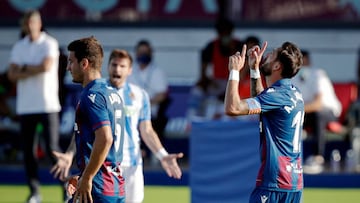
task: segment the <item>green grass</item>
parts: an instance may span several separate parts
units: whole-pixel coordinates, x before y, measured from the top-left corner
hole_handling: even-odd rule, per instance
[[[338,189],[316,188],[306,188],[304,191],[304,203],[343,203],[358,202],[360,195],[360,189]],[[145,199],[143,203],[190,203],[190,191],[189,187],[176,186],[172,187],[162,186],[145,186]],[[0,185],[0,195],[1,193],[0,202],[3,203],[20,203],[24,202],[28,194],[28,188],[23,185]],[[57,203],[61,202],[62,196],[62,192],[60,186],[49,185],[47,186],[41,186],[41,193],[43,197],[43,203]]]

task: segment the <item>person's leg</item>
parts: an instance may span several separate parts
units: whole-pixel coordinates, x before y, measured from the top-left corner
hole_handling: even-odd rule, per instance
[[[46,153],[49,158],[50,158],[52,164],[55,164],[57,160],[56,159],[52,153],[52,151],[61,151],[59,145],[59,127],[60,123],[59,118],[59,113],[50,113],[46,114],[41,114],[41,124],[43,125],[43,129],[42,136],[45,142]],[[66,182],[59,180],[59,184],[61,184],[63,189],[63,197],[64,201],[68,201],[71,197],[67,195],[65,188],[65,186]]]
[[[46,152],[48,156],[51,160],[53,165],[56,161],[52,153],[53,150],[58,151],[60,151],[59,142],[59,114],[57,113],[50,113],[48,114],[41,114],[41,122],[43,126],[43,130],[42,135],[45,142]]]
[[[38,162],[36,156],[36,152],[37,142],[38,140],[36,136],[36,126],[38,122],[38,117],[35,115],[23,115],[21,116],[20,117],[20,134],[24,141],[24,160],[25,168],[27,179],[30,189],[31,195],[40,193],[39,192],[39,188],[38,169]]]
[[[317,125],[316,121],[317,119],[317,115],[314,113],[305,113],[304,121],[303,126],[303,127],[312,137],[313,142],[311,142],[311,150],[310,148],[311,155],[312,155],[316,154],[318,150],[317,137],[318,134],[317,129]]]
[[[140,203],[143,201],[144,197],[144,186],[143,169],[142,165],[138,165],[140,166],[127,167],[123,167],[121,168],[123,175],[125,179],[125,189],[126,203]]]
[[[337,120],[336,119],[336,118],[332,112],[331,110],[327,109],[324,110],[316,113],[316,117],[315,121],[316,125],[315,129],[315,133],[317,137],[317,144],[315,153],[316,155],[324,157],[326,148],[326,138],[327,124],[331,121]]]

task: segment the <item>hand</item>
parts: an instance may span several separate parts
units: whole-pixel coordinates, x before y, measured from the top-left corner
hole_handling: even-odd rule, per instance
[[[76,190],[78,183],[79,176],[74,176],[70,178],[67,182],[66,187],[65,189],[68,195],[71,196],[76,192]]]
[[[73,158],[71,154],[69,154],[53,151],[53,155],[57,158],[57,161],[55,165],[51,168],[50,173],[52,173],[54,178],[58,178],[62,181],[65,181],[67,178],[69,174],[70,169],[72,162],[72,158]]]
[[[229,57],[229,63],[228,67],[229,71],[234,70],[240,71],[244,66],[246,57],[245,58],[246,52],[246,45],[243,45],[242,52],[237,52],[233,55]]]
[[[252,48],[247,51],[248,61],[248,62],[250,69],[258,69],[260,66],[260,62],[261,64],[262,57],[267,47],[267,42],[265,41],[262,48],[260,49],[259,45],[258,47],[257,45],[252,47]]]
[[[78,184],[76,188],[76,191],[73,197],[73,202],[84,203],[93,203],[93,200],[91,195],[92,185],[92,180],[90,179],[83,179],[83,177],[81,177],[78,182]]]
[[[179,166],[178,167],[177,159],[183,157],[183,153],[180,153],[176,154],[170,154],[164,157],[161,161],[161,163],[163,168],[166,172],[169,177],[172,177],[176,179],[180,179],[182,175],[182,172]]]

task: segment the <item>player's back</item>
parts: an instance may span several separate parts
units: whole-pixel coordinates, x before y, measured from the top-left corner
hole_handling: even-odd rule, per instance
[[[304,113],[304,104],[300,93],[297,88],[293,86],[289,79],[280,80],[257,97],[260,100],[262,111],[260,118],[261,124],[261,158],[262,164],[257,181],[257,186],[280,191],[296,191],[302,189],[302,169],[301,164],[302,160],[301,149],[301,141],[302,125]]]
[[[123,191],[118,189],[124,184],[119,172],[119,167],[122,157],[122,151],[124,123],[123,103],[120,96],[115,89],[108,86],[105,80],[99,79],[91,82],[84,88],[80,96],[80,100],[77,106],[76,113],[75,133],[77,153],[77,163],[80,170],[82,172],[89,161],[92,150],[92,146],[95,139],[95,131],[104,126],[110,126],[111,128],[113,139],[113,143],[107,155],[105,160],[100,169],[95,176],[93,180],[94,190],[101,193],[111,193],[116,196],[116,194],[122,195]]]

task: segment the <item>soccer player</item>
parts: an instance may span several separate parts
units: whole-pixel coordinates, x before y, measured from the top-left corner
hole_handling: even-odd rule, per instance
[[[103,50],[101,44],[93,37],[74,40],[68,46],[69,53],[67,69],[71,72],[73,82],[82,84],[83,88],[76,109],[75,125],[74,130],[75,136],[77,165],[80,170],[80,176],[77,183],[73,197],[69,202],[73,202],[86,203],[90,202],[101,203],[122,203],[125,201],[124,188],[124,180],[120,174],[119,167],[122,157],[122,152],[124,124],[123,102],[120,96],[115,89],[107,85],[107,81],[101,78],[101,68],[103,57]]]
[[[142,203],[144,196],[143,159],[142,159],[140,145],[140,137],[153,153],[154,153],[161,163],[163,168],[169,176],[177,179],[181,178],[182,173],[180,168],[177,163],[177,159],[182,157],[183,153],[174,154],[170,154],[165,150],[160,141],[157,134],[152,126],[151,119],[150,100],[148,95],[145,90],[126,81],[128,77],[132,72],[132,58],[127,51],[116,49],[111,52],[108,65],[109,77],[109,85],[115,87],[125,103],[125,123],[124,150],[123,159],[121,165],[121,171],[126,182],[125,187],[126,203]],[[66,154],[56,153],[60,161],[57,163],[59,167],[64,167],[60,170],[66,170],[68,171],[71,165],[72,157],[68,156],[70,150],[76,150],[70,146]]]
[[[125,186],[126,202],[129,203],[142,203],[144,196],[144,185],[142,159],[140,145],[140,135],[144,142],[160,161],[163,168],[169,176],[177,179],[181,178],[182,173],[177,163],[177,158],[181,158],[183,155],[182,153],[174,154],[169,154],[162,145],[157,134],[152,126],[151,117],[150,100],[148,95],[145,90],[133,84],[127,82],[127,77],[132,73],[132,59],[128,52],[116,49],[111,52],[108,65],[109,75],[109,81],[111,85],[117,88],[124,101],[125,105],[126,122],[125,123],[124,152],[123,160],[121,164],[121,170],[126,182]]]
[[[302,157],[301,147],[302,137],[302,129],[304,113],[304,103],[301,94],[297,88],[291,84],[291,79],[299,70],[302,64],[302,55],[300,50],[295,44],[288,42],[283,43],[282,46],[271,51],[262,62],[262,57],[267,46],[267,42],[265,42],[262,48],[256,46],[248,50],[248,62],[250,66],[251,88],[252,97],[245,99],[240,98],[238,92],[239,72],[244,66],[246,58],[246,46],[244,46],[241,53],[238,52],[230,57],[228,67],[230,72],[225,97],[225,110],[227,114],[232,116],[254,114],[260,114],[260,150],[261,164],[256,181],[256,186],[250,197],[249,203],[295,203],[300,202],[303,188]],[[265,76],[267,88],[262,87],[260,72]]]

